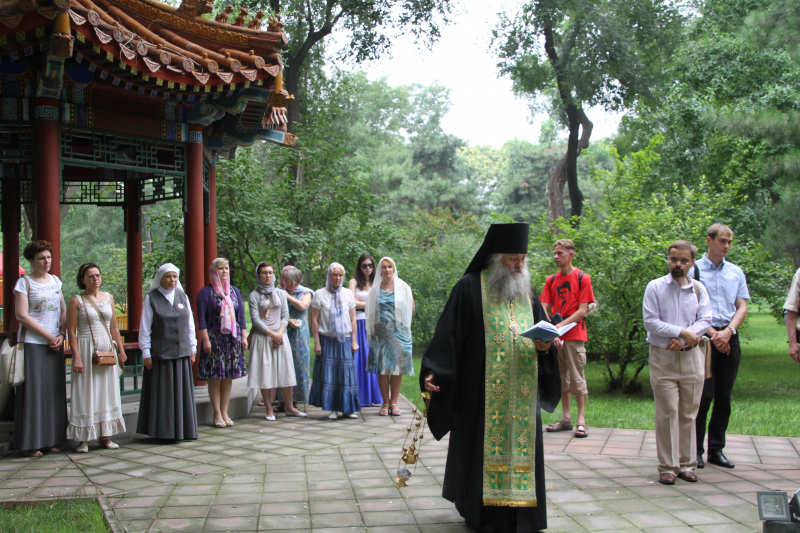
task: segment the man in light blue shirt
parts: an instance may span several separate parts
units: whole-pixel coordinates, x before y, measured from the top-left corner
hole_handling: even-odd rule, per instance
[[[712,305],[712,326],[707,333],[712,338],[711,365],[712,377],[706,379],[696,422],[696,434],[698,454],[698,468],[704,468],[703,457],[707,415],[713,400],[714,405],[708,425],[708,462],[726,468],[734,468],[735,464],[722,453],[725,443],[725,436],[731,412],[731,395],[738,370],[741,354],[738,332],[747,315],[747,301],[750,297],[743,269],[725,260],[733,240],[733,229],[717,222],[709,227],[707,234],[708,252],[697,263],[700,274],[700,280],[708,290]]]
[[[696,247],[686,240],[672,242],[668,249],[669,275],[648,282],[643,301],[643,320],[650,346],[649,362],[650,380],[655,402],[655,424],[659,479],[662,484],[673,485],[677,477],[687,482],[698,482],[695,473],[697,452],[694,423],[702,392],[705,373],[705,352],[698,347],[699,338],[711,325],[712,316],[710,299],[705,288],[687,275],[695,263]]]

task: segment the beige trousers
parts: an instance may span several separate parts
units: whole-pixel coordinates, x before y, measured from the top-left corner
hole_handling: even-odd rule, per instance
[[[649,358],[650,374],[650,381],[655,400],[655,422],[657,453],[659,464],[658,469],[659,473],[672,473],[676,475],[683,471],[693,471],[697,465],[697,449],[695,423],[704,384],[704,354],[698,347],[682,352],[671,351],[651,345]]]

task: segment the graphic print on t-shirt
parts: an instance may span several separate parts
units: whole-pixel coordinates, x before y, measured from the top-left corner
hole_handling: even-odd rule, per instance
[[[561,308],[566,307],[568,297],[571,290],[570,282],[567,278],[561,285],[556,287],[556,292],[557,296],[561,299]]]
[[[550,314],[560,313],[564,320],[577,311],[580,303],[589,303],[594,301],[591,279],[588,274],[582,273],[578,268],[566,276],[560,272],[548,277],[540,299],[542,303],[546,303],[552,306]],[[579,325],[563,335],[561,340],[578,340],[587,341],[588,337],[584,320],[581,320]]]

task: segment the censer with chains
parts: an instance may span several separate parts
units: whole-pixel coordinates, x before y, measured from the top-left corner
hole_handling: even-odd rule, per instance
[[[422,398],[424,401],[424,408],[421,410],[416,407],[412,408],[412,423],[407,428],[407,434],[403,444],[403,452],[398,462],[397,476],[395,483],[398,488],[408,486],[408,480],[415,474],[427,419],[428,411],[431,400],[431,393],[426,391],[421,393]],[[408,445],[409,437],[411,437],[411,444]],[[411,465],[413,465],[413,470],[410,470]],[[404,467],[401,463],[405,463]]]

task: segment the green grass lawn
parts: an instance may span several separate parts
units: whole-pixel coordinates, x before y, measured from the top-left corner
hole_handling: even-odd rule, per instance
[[[734,390],[732,412],[728,433],[735,434],[800,437],[800,366],[789,358],[785,328],[766,313],[752,312],[748,315],[746,331],[742,335],[742,358]],[[654,429],[654,412],[652,391],[649,384],[649,368],[644,368],[639,379],[643,386],[642,392],[628,395],[606,392],[607,372],[604,363],[590,361],[585,368],[589,391],[586,415],[588,426],[635,429]],[[402,393],[413,402],[419,401],[418,376],[404,379]],[[542,411],[544,424],[555,423],[561,416],[561,406],[552,414]],[[415,373],[419,374],[421,355],[414,357]],[[577,413],[577,405],[573,397],[571,408],[573,420]]]
[[[60,533],[106,533],[110,531],[104,520],[102,509],[95,499],[89,499],[63,500],[52,502],[46,502],[33,505],[16,505],[7,509],[0,507],[0,531],[7,533],[26,533],[37,532]]]

